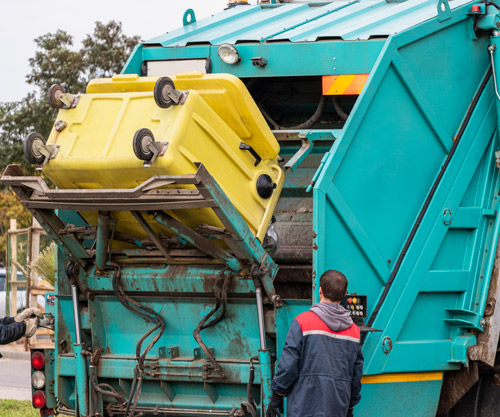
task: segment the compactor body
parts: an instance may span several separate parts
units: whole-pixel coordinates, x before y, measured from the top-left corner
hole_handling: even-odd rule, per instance
[[[61,110],[58,117],[67,127],[50,135],[43,171],[59,188],[53,191],[40,178],[24,177],[18,168],[10,166],[3,177],[58,245],[56,292],[48,308],[56,318],[55,350],[46,352],[47,407],[81,415],[264,416],[272,394],[270,385],[292,320],[319,300],[319,279],[324,271],[336,268],[350,280],[345,305],[362,330],[364,371],[361,402],[355,407],[355,416],[433,416],[439,414],[495,416],[500,410],[493,400],[498,395],[496,358],[500,325],[497,244],[499,233],[498,113],[498,5],[464,0],[340,1],[307,3],[232,4],[220,14],[198,21],[193,11],[187,10],[182,27],[136,46],[121,74],[110,79],[92,81],[74,108]],[[169,145],[148,164],[134,156],[133,136],[140,128],[148,128],[157,142]],[[187,98],[166,109],[155,105],[155,82],[167,76]],[[266,174],[264,187],[269,197],[260,195],[257,180]]]

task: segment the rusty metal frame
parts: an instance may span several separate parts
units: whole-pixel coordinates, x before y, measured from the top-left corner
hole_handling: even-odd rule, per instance
[[[199,162],[196,173],[185,175],[156,175],[133,189],[50,189],[41,177],[25,176],[18,165],[9,165],[0,179],[4,185],[11,186],[23,205],[31,211],[51,238],[61,247],[65,254],[83,266],[95,256],[95,251],[84,248],[75,234],[69,232],[66,226],[54,212],[58,209],[65,209],[83,211],[129,211],[145,231],[149,239],[159,249],[154,253],[168,263],[174,261],[175,249],[169,248],[144,219],[143,214],[155,212],[155,220],[172,231],[175,235],[198,248],[196,253],[206,257],[208,263],[212,259],[225,264],[235,272],[242,271],[247,263],[252,264],[248,271],[258,268],[259,276],[268,297],[274,296],[273,280],[278,268],[262,247],[229,199],[203,165]],[[217,237],[226,243],[229,250],[223,249],[198,232],[184,225],[165,213],[167,210],[191,209],[211,208],[224,226]],[[185,189],[177,186],[191,185],[195,188]],[[181,262],[186,262],[186,257],[180,257]],[[143,251],[142,256],[147,256],[147,251]]]

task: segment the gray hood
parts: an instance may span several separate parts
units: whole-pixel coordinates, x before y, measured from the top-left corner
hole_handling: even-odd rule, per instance
[[[313,305],[309,310],[315,313],[331,330],[336,332],[344,330],[352,326],[353,322],[348,311],[344,307],[339,304],[332,303],[328,302],[321,302]]]

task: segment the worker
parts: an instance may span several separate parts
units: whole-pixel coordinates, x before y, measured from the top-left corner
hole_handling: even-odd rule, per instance
[[[272,398],[265,417],[280,417],[284,411],[283,402],[287,396],[287,417],[353,417],[353,408],[360,400],[361,380],[363,365],[359,327],[353,323],[349,313],[340,303],[347,293],[348,279],[339,271],[329,270],[321,275],[319,291],[320,303],[314,304],[309,311],[301,314],[294,319],[287,334],[285,345],[280,358],[276,374],[272,381]]]
[[[5,317],[0,320],[0,343],[1,345],[13,342],[24,336],[28,338],[32,337],[36,332],[38,325],[38,320],[43,318],[43,312],[37,308],[28,308],[13,317]],[[0,353],[0,358],[2,357]]]

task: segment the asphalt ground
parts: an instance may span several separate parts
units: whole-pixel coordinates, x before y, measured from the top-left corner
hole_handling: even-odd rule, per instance
[[[13,348],[9,346],[0,346],[0,353],[4,356],[0,361],[0,399],[31,400],[31,368],[29,358],[29,353],[19,348]]]

